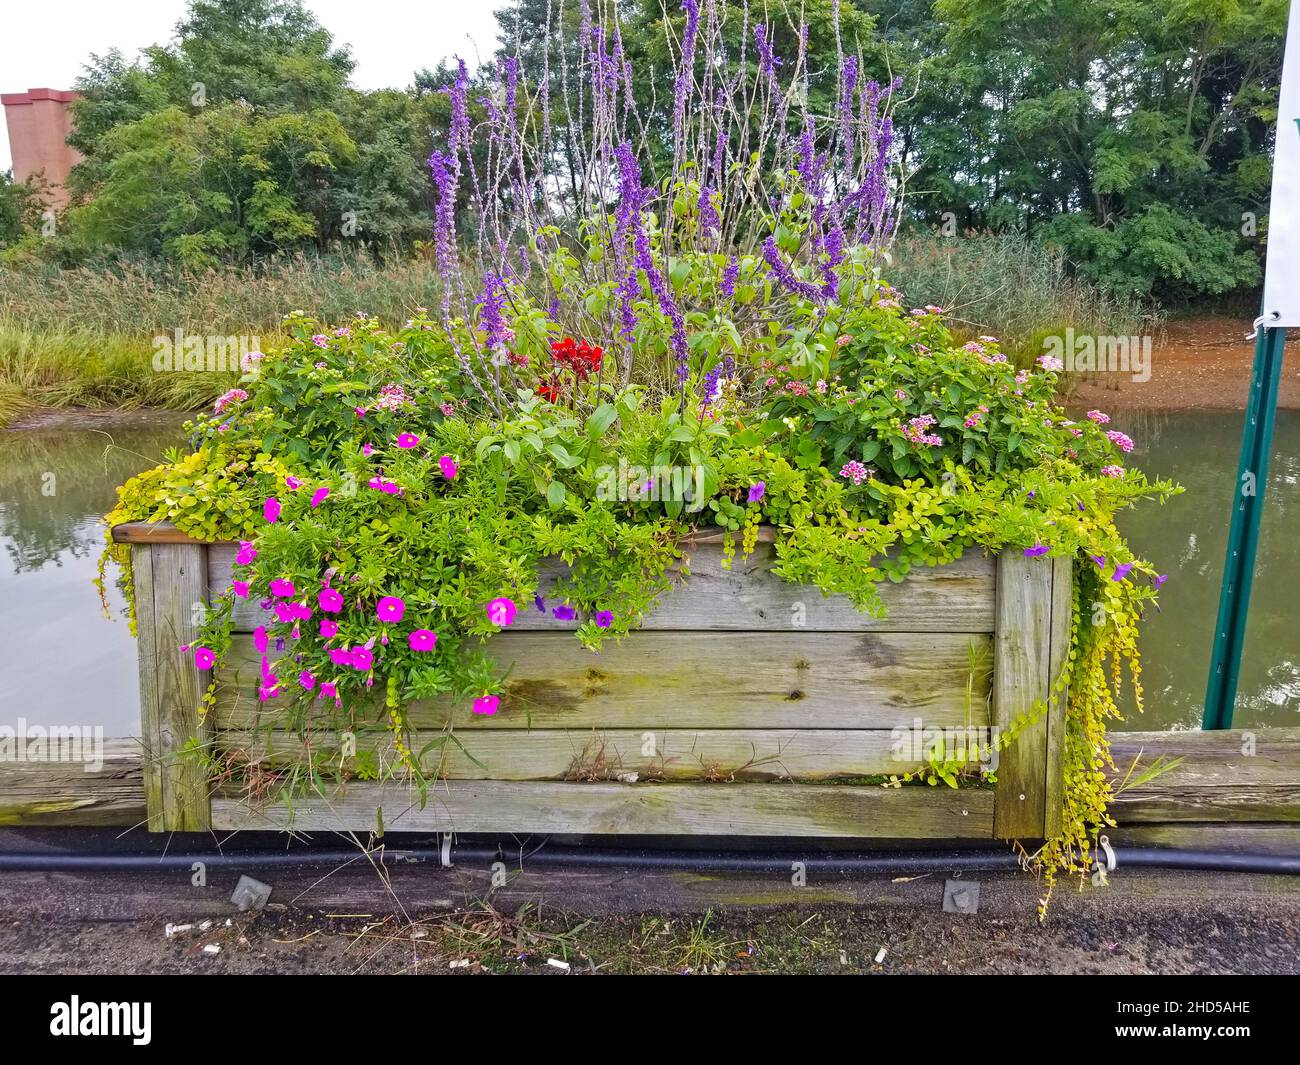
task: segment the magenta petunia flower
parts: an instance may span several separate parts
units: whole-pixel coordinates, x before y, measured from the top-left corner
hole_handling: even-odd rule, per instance
[[[337,691],[336,684],[332,682],[322,682],[317,697],[321,699],[328,698],[337,698]]]
[[[286,486],[291,490],[296,490],[300,487],[303,481],[289,474],[285,479]]]
[[[340,592],[330,587],[324,587],[318,595],[318,603],[321,610],[328,613],[338,613],[343,607],[343,598]]]
[[[330,492],[328,487],[321,487],[314,492],[310,499],[310,505],[313,509],[317,507],[329,496]]]
[[[352,649],[346,648],[331,648],[328,653],[332,663],[341,666],[352,666],[354,657]]]
[[[316,682],[315,678],[311,672],[307,670],[303,670],[300,674],[298,679],[301,686],[307,690],[312,690],[315,686]]]
[[[497,712],[499,705],[499,697],[495,695],[485,695],[474,700],[473,707],[474,714],[492,715]]]
[[[370,670],[373,666],[374,662],[373,653],[369,648],[363,646],[353,649],[351,664],[355,670],[362,671],[362,672]]]
[[[364,456],[369,457],[373,452],[373,446],[368,442],[362,444],[362,452]]]
[[[339,627],[338,622],[330,619],[323,619],[320,624],[320,636],[325,639],[331,639],[337,635]]]
[[[281,505],[275,497],[268,497],[264,503],[264,518],[269,523],[273,523],[277,522],[281,512]]]
[[[295,587],[292,581],[288,579],[277,578],[270,581],[270,590],[273,596],[290,597],[294,595],[296,591]]]
[[[404,613],[405,605],[401,598],[394,596],[384,596],[378,602],[376,608],[376,616],[382,621],[395,623],[400,621]]]
[[[421,652],[434,650],[437,639],[437,634],[427,629],[416,629],[409,634],[408,641],[411,650]]]
[[[239,550],[236,556],[235,564],[242,565],[249,565],[257,557],[257,552],[252,542],[245,541],[241,541]]]
[[[294,620],[294,613],[291,604],[282,602],[274,604],[274,612],[277,620],[282,624],[286,624]]]
[[[215,655],[213,651],[206,647],[198,647],[194,649],[194,663],[197,669],[201,671],[206,671],[211,669],[215,663]]]
[[[419,442],[419,437],[412,433],[407,432],[399,434],[395,443],[397,447],[403,449],[409,449],[418,446]]]
[[[1048,553],[1050,549],[1049,545],[1037,544],[1024,550],[1024,556],[1027,558],[1039,557]]]
[[[258,692],[260,701],[264,702],[277,697],[280,693],[280,689],[278,685],[270,686],[264,685],[259,687]]]
[[[257,626],[254,631],[253,636],[255,649],[260,653],[265,653],[268,648],[268,634],[265,626]]]
[[[758,481],[751,486],[748,493],[747,502],[752,503],[761,502],[765,495],[766,486],[764,481]]]
[[[232,590],[237,597],[247,599],[250,594],[250,587],[248,582],[236,579],[232,581]]]
[[[517,612],[516,604],[510,599],[506,597],[498,597],[488,603],[486,609],[489,620],[495,625],[506,626],[512,624]]]
[[[574,608],[567,604],[563,604],[552,609],[553,616],[559,620],[566,621],[573,620],[576,615]]]
[[[450,480],[454,480],[458,471],[457,463],[449,456],[444,455],[439,458],[438,462],[440,470],[445,479]]]
[[[594,615],[594,621],[598,628],[608,628],[612,623],[614,614],[610,611],[597,611]]]

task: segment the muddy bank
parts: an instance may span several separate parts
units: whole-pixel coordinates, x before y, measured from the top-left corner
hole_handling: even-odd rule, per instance
[[[1081,377],[1069,400],[1071,405],[1107,410],[1130,409],[1165,410],[1244,410],[1254,356],[1254,342],[1245,339],[1251,328],[1249,321],[1220,317],[1196,317],[1171,320],[1153,340],[1150,379],[1141,383],[1122,373],[1105,373]],[[1279,391],[1279,409],[1300,409],[1300,335],[1292,334],[1288,338]]]

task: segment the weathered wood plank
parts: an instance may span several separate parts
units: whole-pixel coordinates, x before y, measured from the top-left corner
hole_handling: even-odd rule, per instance
[[[163,780],[157,700],[159,685],[157,648],[159,644],[154,604],[152,547],[147,544],[136,544],[131,547],[132,574],[137,624],[137,659],[141,708],[141,742],[143,762],[143,779],[150,831],[163,831]]]
[[[414,789],[358,785],[339,795],[299,799],[291,811],[280,804],[253,811],[238,799],[216,797],[213,801],[213,827],[220,830],[290,828],[299,831],[359,830],[376,827],[381,808],[385,830],[530,833],[706,834],[744,836],[923,838],[986,838],[992,833],[993,797],[992,790],[915,787],[893,789],[871,786],[792,784],[647,784],[448,781],[431,788],[423,810]]]
[[[1223,822],[1216,823],[1185,823],[1121,825],[1108,831],[1110,842],[1118,847],[1146,847],[1222,851],[1231,853],[1293,856],[1300,852],[1300,825],[1288,824]]]
[[[1051,615],[1053,566],[1051,560],[1025,557],[1019,552],[1006,552],[998,557],[996,607],[997,617],[994,641],[993,724],[1005,728],[1046,700],[1049,692]],[[1047,744],[1048,732],[1045,711],[1035,722],[1024,727],[1015,741],[1000,754],[994,833],[1000,838],[1042,838],[1046,819]]]
[[[503,669],[513,663],[499,712],[492,716],[473,715],[465,699],[440,699],[411,705],[408,717],[415,728],[442,728],[450,720],[458,729],[585,728],[787,728],[832,729],[911,728],[919,717],[927,727],[966,725],[971,650],[987,661],[989,637],[965,634],[824,633],[820,634],[638,632],[594,655],[567,634],[508,632],[492,637],[485,646]],[[247,728],[274,722],[285,712],[274,701],[260,705],[255,696],[261,661],[248,636],[235,637],[230,654],[218,670],[217,728]],[[969,724],[987,724],[987,680],[976,675]]]
[[[943,566],[915,568],[901,583],[883,582],[879,591],[888,613],[879,619],[855,609],[844,596],[826,597],[816,588],[790,583],[769,572],[775,561],[773,546],[764,544],[746,561],[736,558],[731,570],[723,570],[721,545],[705,542],[688,551],[691,576],[663,597],[641,626],[647,630],[697,630],[799,632],[960,632],[991,633],[994,628],[994,560],[973,551],[961,560]],[[210,551],[211,588],[214,596],[230,589],[236,547],[216,544]],[[537,611],[529,602],[521,607],[514,629],[528,630],[572,630],[579,621],[561,621]],[[249,632],[268,616],[254,600],[236,600],[232,617],[237,631]],[[547,594],[560,567],[544,568],[543,594]]]
[[[451,779],[612,781],[631,773],[641,780],[818,780],[900,774],[920,767],[907,743],[898,744],[886,730],[774,730],[709,729],[703,730],[586,730],[480,731],[460,739],[466,750],[446,741],[421,761],[429,775]],[[307,752],[307,745],[297,736],[281,732],[225,730],[215,734],[218,747],[240,751],[272,765],[298,762]],[[383,729],[354,733],[356,750],[376,752],[381,767],[396,764],[391,734]],[[344,740],[341,735],[315,736],[310,748],[335,765]],[[408,746],[417,753],[444,734],[425,731],[413,733]]]
[[[0,760],[0,826],[71,826],[80,827],[142,824],[147,818],[141,742],[135,739],[110,739],[103,742],[102,764],[89,771],[83,762],[28,762]]]
[[[110,531],[115,543],[143,544],[188,544],[193,545],[203,543],[178,530],[171,522],[132,522],[116,525]]]
[[[1181,763],[1142,785],[1126,788],[1117,798],[1115,816],[1121,825],[1173,822],[1300,822],[1300,728],[1279,729],[1122,733],[1112,734],[1111,751],[1117,767],[1116,783],[1123,780],[1138,757],[1136,776],[1162,756],[1182,759]]]
[[[1062,672],[1070,669],[1070,643],[1074,596],[1073,577],[1073,558],[1063,557],[1053,560],[1049,642],[1049,684],[1053,692],[1046,721],[1045,747],[1046,753],[1045,782],[1045,817],[1044,838],[1051,838],[1060,831],[1064,796],[1063,754],[1068,706],[1068,687],[1058,692],[1055,687],[1062,681]]]
[[[189,543],[158,543],[133,547],[133,560],[149,555],[148,595],[137,582],[137,607],[140,645],[142,734],[146,756],[147,792],[150,830],[199,830],[208,828],[208,789],[203,768],[195,761],[180,754],[192,737],[202,739],[205,733],[197,711],[209,675],[195,670],[192,659],[178,648],[195,642],[207,589],[206,546]]]

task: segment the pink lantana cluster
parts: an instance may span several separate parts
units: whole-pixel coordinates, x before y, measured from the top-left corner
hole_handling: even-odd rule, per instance
[[[859,485],[864,481],[870,479],[874,476],[874,470],[855,460],[851,460],[843,465],[839,472],[840,476],[851,481],[855,486]]]
[[[229,390],[217,399],[214,406],[214,413],[221,414],[232,404],[244,401],[248,398],[248,394],[244,389],[235,387]]]
[[[1107,439],[1125,453],[1131,452],[1134,447],[1134,441],[1128,436],[1122,432],[1115,430],[1111,430],[1106,433]]]
[[[937,422],[935,417],[927,414],[912,418],[902,430],[904,436],[910,443],[934,446],[942,446],[943,442],[942,438],[937,435],[926,431]]]

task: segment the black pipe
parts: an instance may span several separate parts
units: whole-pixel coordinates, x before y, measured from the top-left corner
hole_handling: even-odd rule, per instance
[[[893,873],[948,870],[967,872],[1013,870],[1021,866],[1016,854],[1000,851],[973,851],[886,853],[714,852],[654,850],[626,850],[543,846],[528,852],[488,845],[452,845],[450,852],[452,865],[502,863],[521,866],[647,869],[707,871],[789,872],[795,862],[810,871],[856,873]],[[371,860],[387,865],[418,864],[441,865],[443,852],[438,847],[379,848],[368,853],[357,849],[219,853],[213,854],[0,853],[0,871],[72,872],[189,871],[196,861],[211,869],[247,871],[321,866],[368,865]],[[1114,848],[1117,868],[1154,868],[1300,875],[1300,855],[1243,854],[1181,849]]]

